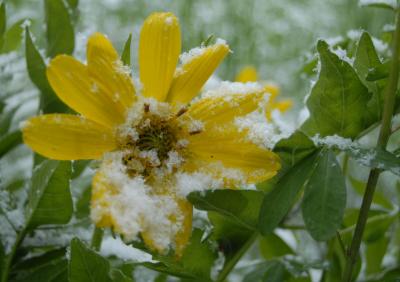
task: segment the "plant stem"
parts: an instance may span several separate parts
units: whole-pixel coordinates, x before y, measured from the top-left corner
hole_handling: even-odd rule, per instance
[[[241,249],[230,259],[219,274],[217,280],[215,281],[219,282],[223,282],[235,266],[240,259],[254,243],[258,236],[258,232],[254,232],[245,243]]]
[[[395,98],[399,77],[400,28],[400,12],[396,11],[396,28],[393,40],[393,62],[391,67],[388,85],[385,92],[383,114],[381,127],[377,144],[378,149],[379,148],[385,149],[387,145],[391,132],[391,122],[394,110]],[[378,179],[381,172],[379,169],[371,169],[364,194],[362,203],[355,230],[352,240],[350,248],[347,253],[347,258],[346,265],[342,281],[347,282],[352,281],[353,275],[353,269],[357,259],[357,255],[361,244],[363,234],[368,216],[368,214],[372,201]]]
[[[93,232],[91,243],[91,248],[96,251],[99,251],[101,247],[102,239],[103,239],[104,231],[102,228],[95,227],[94,231]]]
[[[7,282],[8,280],[10,271],[15,254],[18,248],[22,242],[25,237],[26,233],[26,229],[24,227],[24,229],[20,231],[17,235],[16,239],[9,254],[5,257],[4,262],[2,269],[3,270],[1,274],[1,282]]]

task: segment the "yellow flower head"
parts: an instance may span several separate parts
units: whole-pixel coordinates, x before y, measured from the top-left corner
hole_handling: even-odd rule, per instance
[[[266,114],[268,119],[271,119],[271,115],[273,110],[278,110],[281,112],[285,112],[293,106],[293,102],[291,99],[287,99],[279,101],[276,101],[276,98],[279,94],[280,90],[278,86],[274,84],[268,83],[264,83],[264,88],[266,92],[270,94],[269,101],[266,108]],[[236,81],[245,83],[248,82],[256,82],[259,80],[257,71],[254,67],[250,66],[246,66],[238,73],[235,79]]]
[[[280,166],[278,157],[265,147],[256,144],[249,138],[246,129],[237,125],[236,119],[257,110],[264,99],[264,89],[239,90],[225,90],[193,99],[229,51],[227,44],[220,39],[213,45],[194,49],[180,56],[181,64],[177,67],[181,46],[179,21],[172,13],[155,13],[146,18],[140,34],[139,51],[139,65],[140,83],[135,87],[128,68],[124,67],[110,41],[102,34],[96,33],[89,38],[87,48],[87,64],[83,64],[70,56],[60,55],[52,60],[47,69],[47,76],[50,84],[60,99],[81,115],[61,114],[47,114],[29,119],[23,129],[24,142],[36,152],[54,160],[102,159],[101,165],[92,181],[91,217],[98,227],[111,227],[128,240],[136,239],[139,234],[149,248],[162,253],[172,248],[179,257],[190,236],[192,220],[192,206],[185,198],[189,192],[208,188],[235,187],[263,181],[275,175]]]

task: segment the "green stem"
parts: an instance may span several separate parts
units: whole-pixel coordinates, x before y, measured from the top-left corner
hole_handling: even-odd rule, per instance
[[[103,237],[104,233],[104,230],[101,228],[95,227],[94,231],[93,232],[91,243],[91,246],[93,250],[98,251],[100,250]]]
[[[26,229],[24,229],[20,231],[22,232],[17,233],[17,236],[15,241],[10,252],[6,257],[4,260],[4,263],[2,268],[3,270],[1,274],[1,282],[7,282],[9,277],[11,266],[16,252],[18,248],[22,242],[25,237],[26,233]]]
[[[245,243],[241,249],[228,261],[222,270],[219,274],[217,280],[215,281],[219,282],[223,282],[241,258],[253,244],[257,238],[259,233],[255,232],[254,232]]]
[[[385,94],[382,121],[381,127],[377,144],[377,147],[385,149],[387,145],[391,132],[391,122],[394,110],[395,99],[399,77],[400,30],[400,12],[397,10],[396,17],[396,28],[393,40],[393,62],[391,66],[389,81]],[[353,269],[356,262],[364,231],[368,216],[368,214],[372,201],[378,179],[381,172],[379,169],[371,169],[364,194],[362,203],[355,230],[350,247],[347,253],[346,265],[342,281],[347,282],[352,281],[353,275]]]

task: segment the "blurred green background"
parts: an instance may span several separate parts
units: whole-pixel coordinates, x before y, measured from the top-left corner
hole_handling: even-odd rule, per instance
[[[183,51],[199,45],[212,34],[226,40],[233,51],[218,70],[219,77],[224,80],[233,80],[240,68],[248,64],[253,65],[259,70],[261,79],[274,81],[282,87],[284,96],[295,97],[300,101],[309,90],[309,81],[300,75],[304,61],[312,51],[318,38],[330,38],[345,37],[349,30],[367,29],[374,36],[386,24],[392,22],[392,14],[382,9],[361,8],[357,0],[279,0],[231,0],[227,1],[217,0],[100,0],[79,0],[79,14],[75,15],[77,40],[76,52],[83,60],[87,35],[95,31],[103,32],[112,39],[116,47],[120,50],[129,33],[133,33],[133,49],[132,53],[134,65],[136,64],[136,49],[140,27],[144,19],[153,11],[172,11],[179,17],[183,35]],[[33,33],[43,40],[44,31],[42,2],[34,0],[14,0],[8,1],[10,21],[28,17],[33,20]]]

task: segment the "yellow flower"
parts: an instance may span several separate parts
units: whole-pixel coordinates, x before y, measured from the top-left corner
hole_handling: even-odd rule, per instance
[[[273,110],[278,110],[281,112],[285,112],[293,106],[293,102],[291,99],[287,99],[279,101],[276,101],[276,97],[278,96],[280,91],[278,86],[270,83],[264,83],[264,88],[267,93],[270,93],[269,103],[267,104],[266,111],[267,118],[271,120],[271,115]],[[255,82],[259,81],[257,70],[251,66],[246,66],[238,73],[235,79],[236,81],[245,83],[248,82]]]
[[[253,143],[246,134],[247,130],[239,129],[234,118],[254,112],[265,98],[263,89],[252,92],[224,92],[193,99],[229,51],[227,44],[221,40],[210,46],[192,49],[180,57],[182,64],[177,67],[181,46],[179,21],[172,13],[154,13],[146,19],[141,31],[139,45],[139,64],[140,82],[135,86],[128,70],[122,64],[110,41],[102,34],[96,33],[89,38],[87,46],[87,64],[83,64],[70,56],[60,55],[52,60],[47,69],[48,80],[58,97],[80,115],[62,114],[48,114],[30,118],[23,127],[24,142],[36,152],[49,158],[60,160],[101,159],[101,166],[94,176],[92,184],[91,217],[97,226],[112,228],[128,240],[135,240],[139,234],[150,249],[163,253],[173,248],[177,256],[181,254],[190,237],[192,225],[192,206],[185,198],[190,191],[210,188],[235,187],[263,181],[275,175],[280,166],[278,157],[269,150]]]

